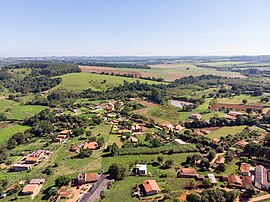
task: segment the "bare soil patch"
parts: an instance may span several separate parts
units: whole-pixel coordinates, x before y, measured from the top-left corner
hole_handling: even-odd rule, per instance
[[[122,75],[126,74],[133,75],[136,77],[134,78],[138,78],[142,76],[142,73],[135,71],[129,71],[121,70],[114,68],[107,67],[91,66],[80,66],[80,67],[82,71],[83,72],[94,73],[92,72],[97,73],[106,73],[113,74],[111,73]]]
[[[147,112],[153,108],[154,106],[158,106],[159,105],[153,102],[147,101],[142,101],[140,102],[138,102],[146,107],[146,108],[141,109],[137,110],[134,111],[135,114],[139,114],[139,115],[148,117],[147,114]]]
[[[245,110],[249,108],[254,109],[261,109],[266,108],[262,105],[248,105],[234,104],[230,104],[216,103],[218,104],[214,104],[211,106],[211,110],[216,110],[221,108],[230,109],[234,109]]]

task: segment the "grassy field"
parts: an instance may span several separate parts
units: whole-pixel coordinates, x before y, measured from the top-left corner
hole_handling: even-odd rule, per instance
[[[228,135],[228,134],[235,135],[235,134],[240,132],[247,126],[233,126],[231,127],[225,126],[217,130],[213,131],[209,134],[206,136],[212,139],[216,138],[219,139],[220,137],[224,137]]]
[[[0,143],[2,143],[6,141],[14,135],[15,133],[22,132],[26,131],[29,127],[27,126],[15,125],[12,125],[8,126],[2,129],[0,129]]]
[[[202,120],[209,120],[209,118],[214,116],[223,117],[225,114],[223,112],[211,111],[208,110],[209,103],[211,100],[211,98],[207,98],[204,103],[200,105],[195,109],[189,112],[178,112],[179,108],[173,106],[169,104],[168,106],[155,106],[150,110],[147,113],[147,115],[155,120],[156,122],[161,123],[167,121],[169,121],[176,124],[180,121],[188,120],[190,115],[194,113],[204,113],[202,117]]]
[[[242,104],[242,100],[245,99],[248,101],[247,104],[247,105],[251,105],[262,104],[260,101],[260,100],[262,96],[253,96],[241,94],[242,95],[236,96],[234,96],[230,98],[218,98],[216,99],[217,103],[235,104]],[[268,105],[270,104],[266,104],[264,105]]]
[[[9,72],[12,76],[21,80],[26,76],[30,74],[31,72],[31,70],[26,68],[21,68],[23,69],[12,69],[8,70]]]
[[[68,74],[61,76],[62,80],[62,81],[59,85],[52,89],[63,88],[70,90],[79,92],[85,89],[91,88],[93,90],[99,91],[103,91],[117,86],[121,84],[124,84],[124,79],[128,82],[133,82],[137,80],[138,79],[117,76],[104,75],[87,73],[70,73],[72,74]],[[139,79],[142,82],[146,82],[150,84],[157,84],[158,82],[146,80]]]
[[[217,71],[216,69],[210,68],[201,68],[191,64],[161,64],[159,65],[150,65],[152,69],[142,69],[120,68],[103,68],[104,72],[109,71],[116,71],[120,73],[122,72],[126,73],[127,72],[136,72],[144,77],[154,77],[158,78],[159,77],[164,79],[168,81],[172,81],[178,78],[180,78],[191,75],[196,76],[198,76],[204,74],[210,74],[223,76],[234,77],[244,77],[240,74],[235,72],[221,71]],[[91,70],[91,66],[87,68],[82,69],[84,70],[82,71],[87,71]]]

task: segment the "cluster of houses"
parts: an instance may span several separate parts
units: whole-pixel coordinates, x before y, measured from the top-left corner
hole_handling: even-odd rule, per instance
[[[229,111],[228,114],[225,115],[225,118],[229,120],[235,121],[237,117],[237,116],[242,115],[243,115],[243,113],[234,111]]]
[[[68,139],[70,134],[72,134],[72,131],[70,130],[64,129],[66,130],[61,131],[58,136],[54,139],[54,142],[59,143],[65,143]]]
[[[68,149],[72,152],[77,152],[81,149],[79,148],[82,148],[86,150],[97,150],[98,148],[98,143],[95,141],[89,141],[82,143],[79,145],[71,145],[70,149]]]
[[[242,162],[239,168],[239,171],[240,175],[235,174],[225,175],[220,176],[222,175],[215,176],[215,175],[211,173],[206,176],[198,174],[196,170],[192,167],[187,168],[183,168],[179,170],[177,175],[178,177],[187,178],[194,178],[197,180],[202,180],[205,178],[209,178],[214,186],[215,185],[217,184],[217,179],[218,177],[220,181],[227,181],[228,183],[228,187],[242,189],[252,187],[252,186],[260,190],[265,191],[269,191],[270,185],[270,170],[261,165],[257,165],[256,167],[252,167],[250,164]],[[222,157],[218,157],[213,166],[215,168],[219,165],[223,163],[224,163],[225,159]]]
[[[48,158],[51,153],[50,151],[46,150],[38,150],[29,154],[22,158],[18,164],[14,164],[11,169],[12,171],[16,172],[18,171],[29,170],[31,169],[33,165],[37,165],[38,164],[45,159]]]

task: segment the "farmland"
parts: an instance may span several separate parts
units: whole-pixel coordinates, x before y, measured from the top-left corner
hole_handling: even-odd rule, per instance
[[[53,89],[62,88],[78,92],[90,88],[93,90],[98,91],[104,91],[108,89],[110,89],[124,83],[124,81],[130,82],[134,82],[138,79],[116,76],[112,76],[95,74],[83,73],[70,73],[72,74],[68,74],[61,76],[62,80],[62,82],[57,86]],[[158,82],[140,79],[141,82],[146,82],[150,84],[157,84]]]
[[[21,132],[23,132],[29,128],[30,127],[18,125],[8,125],[7,127],[0,129],[0,143],[2,143],[6,141],[13,135],[16,133]]]
[[[134,74],[138,76],[149,77],[163,78],[165,80],[170,81],[190,75],[197,76],[204,74],[210,74],[222,76],[243,78],[244,76],[238,73],[234,72],[218,71],[214,69],[210,68],[201,68],[194,65],[188,64],[162,64],[160,65],[150,65],[152,69],[140,69],[118,68],[99,67],[85,66],[81,66],[82,71],[85,72],[106,72],[110,73],[112,72],[122,74],[128,74],[126,73]]]
[[[235,134],[240,132],[246,127],[244,126],[235,126],[229,127],[225,126],[217,130],[212,131],[211,133],[206,136],[212,139],[216,138],[219,139],[221,138],[219,137],[224,137],[230,134],[232,135],[236,135]]]

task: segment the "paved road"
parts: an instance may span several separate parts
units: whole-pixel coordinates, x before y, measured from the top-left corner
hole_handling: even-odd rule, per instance
[[[107,185],[109,181],[106,177],[108,177],[108,175],[101,175],[98,180],[93,186],[90,191],[83,196],[78,202],[92,202],[98,199],[99,199],[101,191],[107,189]]]

